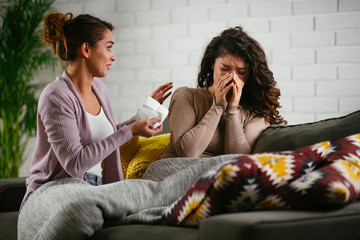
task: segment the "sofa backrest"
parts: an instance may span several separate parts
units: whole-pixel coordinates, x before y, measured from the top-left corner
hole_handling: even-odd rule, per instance
[[[293,125],[273,125],[268,127],[258,138],[254,148],[254,153],[263,152],[293,150],[327,140],[333,141],[353,134],[360,133],[360,110],[342,117],[328,119],[315,122]]]

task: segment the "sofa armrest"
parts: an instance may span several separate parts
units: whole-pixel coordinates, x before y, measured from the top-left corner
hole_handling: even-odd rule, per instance
[[[16,178],[0,179],[0,212],[5,212],[18,211],[21,203],[26,191],[25,177],[20,177],[22,178]]]

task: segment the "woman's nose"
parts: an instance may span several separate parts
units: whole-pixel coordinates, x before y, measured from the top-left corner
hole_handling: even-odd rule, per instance
[[[235,79],[237,75],[237,73],[233,71],[230,73],[233,79]]]

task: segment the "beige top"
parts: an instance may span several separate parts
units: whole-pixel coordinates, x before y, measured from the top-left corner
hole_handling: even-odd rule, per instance
[[[228,107],[226,100],[221,100],[215,103],[215,99],[211,93],[205,88],[195,88],[181,87],[175,91],[172,97],[169,109],[169,124],[171,132],[171,141],[165,153],[161,158],[180,157],[206,157],[225,154],[242,153],[250,153],[257,138],[269,125],[265,118],[255,117],[247,111],[238,106]]]

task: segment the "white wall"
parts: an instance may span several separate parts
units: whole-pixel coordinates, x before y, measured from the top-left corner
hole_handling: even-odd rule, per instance
[[[242,25],[246,31],[261,43],[267,54],[270,65],[282,94],[281,101],[283,107],[279,112],[292,124],[315,121],[326,118],[340,116],[360,109],[360,0],[185,0],[57,0],[54,5],[55,9],[65,12],[71,11],[76,15],[80,13],[90,13],[113,23],[116,27],[114,34],[116,43],[115,50],[117,59],[105,80],[111,96],[116,119],[122,121],[133,115],[156,86],[167,81],[173,81],[176,88],[184,85],[195,87],[198,68],[204,48],[212,38],[226,28]],[[54,80],[53,74],[45,73],[40,74],[44,82]],[[28,166],[24,165],[22,173],[26,175]]]

